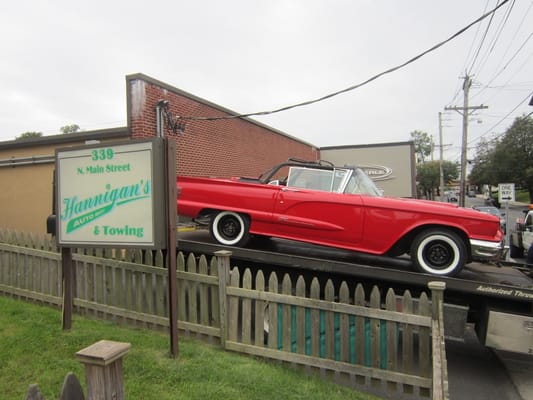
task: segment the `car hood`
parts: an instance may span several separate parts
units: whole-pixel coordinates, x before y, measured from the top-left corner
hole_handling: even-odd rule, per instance
[[[429,214],[443,215],[461,218],[466,218],[485,221],[490,220],[497,221],[499,224],[500,219],[496,216],[489,214],[479,212],[470,208],[461,207],[455,204],[444,202],[406,198],[395,198],[389,197],[373,198],[368,197],[364,199],[366,204],[367,200],[374,206],[380,206],[388,208],[394,208],[408,211],[409,210],[414,210],[418,212],[423,212]]]

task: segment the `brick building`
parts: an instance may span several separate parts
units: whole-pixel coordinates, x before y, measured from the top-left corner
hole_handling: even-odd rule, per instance
[[[184,119],[184,134],[175,133],[167,127],[166,118],[164,133],[177,139],[177,159],[178,175],[196,175],[226,177],[237,175],[256,176],[270,168],[274,164],[285,160],[289,157],[296,157],[308,160],[319,160],[319,150],[310,144],[248,118],[233,118],[210,121],[205,120]],[[128,125],[133,139],[152,137],[156,135],[156,106],[160,100],[168,100],[168,111],[171,116],[198,117],[225,117],[237,115],[236,113],[141,74],[127,76],[128,110]]]

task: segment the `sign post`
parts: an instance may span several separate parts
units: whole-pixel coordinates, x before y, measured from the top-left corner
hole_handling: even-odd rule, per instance
[[[61,250],[62,274],[63,296],[62,319],[62,330],[70,330],[72,326],[72,317],[74,298],[74,294],[73,292],[75,279],[73,275],[72,249],[67,247],[62,247]]]
[[[176,281],[177,277],[176,266],[176,232],[177,228],[176,219],[177,214],[176,209],[177,192],[176,187],[176,142],[166,137],[164,138],[165,148],[165,167],[167,183],[167,199],[166,203],[167,207],[167,253],[168,281],[169,303],[169,316],[170,354],[174,359],[178,353],[178,326],[177,303],[177,286]]]
[[[499,204],[505,203],[505,209],[506,227],[509,226],[509,201],[515,201],[515,183],[502,183],[498,185],[498,196]],[[506,243],[509,244],[511,239],[509,238],[510,232],[508,228],[506,231]],[[506,259],[509,260],[510,258],[510,252],[507,252]]]

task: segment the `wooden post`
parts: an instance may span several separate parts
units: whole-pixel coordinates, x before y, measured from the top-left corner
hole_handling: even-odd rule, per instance
[[[74,285],[73,278],[73,271],[72,252],[71,248],[63,247],[61,249],[62,275],[63,291],[62,327],[63,330],[70,330],[72,325],[73,299],[73,289]]]
[[[217,258],[218,275],[219,283],[219,296],[220,330],[221,335],[220,337],[221,345],[224,349],[227,337],[227,303],[226,288],[229,282],[230,268],[230,257],[233,252],[225,250],[221,250],[214,253]]]
[[[85,365],[85,369],[87,392],[87,400],[124,400],[124,393],[122,359],[129,351],[131,344],[129,343],[102,340],[77,352],[76,356],[79,361]]]
[[[449,397],[447,365],[445,346],[443,311],[443,294],[446,286],[445,282],[436,281],[428,282],[428,286],[432,293],[432,352],[433,356],[432,387],[432,394],[431,398],[435,400],[448,399]]]
[[[439,320],[439,312],[443,304],[443,294],[446,287],[446,283],[439,281],[432,281],[428,283],[428,287],[431,291],[432,305],[432,320]]]
[[[170,351],[171,355],[174,359],[178,353],[178,326],[176,280],[177,273],[176,272],[176,232],[177,226],[176,222],[177,214],[176,204],[177,199],[176,180],[176,145],[175,141],[164,137],[165,149],[165,165],[167,184],[167,246],[168,285],[169,299],[169,319]]]

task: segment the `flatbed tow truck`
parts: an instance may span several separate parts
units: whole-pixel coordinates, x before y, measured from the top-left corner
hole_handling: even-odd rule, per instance
[[[384,257],[365,256],[353,252],[279,239],[270,239],[266,241],[252,242],[247,248],[229,247],[214,243],[205,229],[181,231],[178,234],[178,249],[186,254],[190,253],[210,255],[219,250],[231,250],[232,265],[243,265],[265,269],[302,274],[308,273],[371,285],[377,285],[384,288],[393,288],[397,295],[408,289],[414,295],[422,291],[427,291],[427,284],[431,281],[442,281],[447,285],[444,293],[445,305],[445,333],[448,338],[462,340],[468,324],[473,324],[480,342],[484,345],[495,349],[533,355],[533,268],[521,264],[506,262],[496,265],[476,263],[469,264],[457,277],[437,277],[433,275],[412,272],[409,259],[392,259]]]

